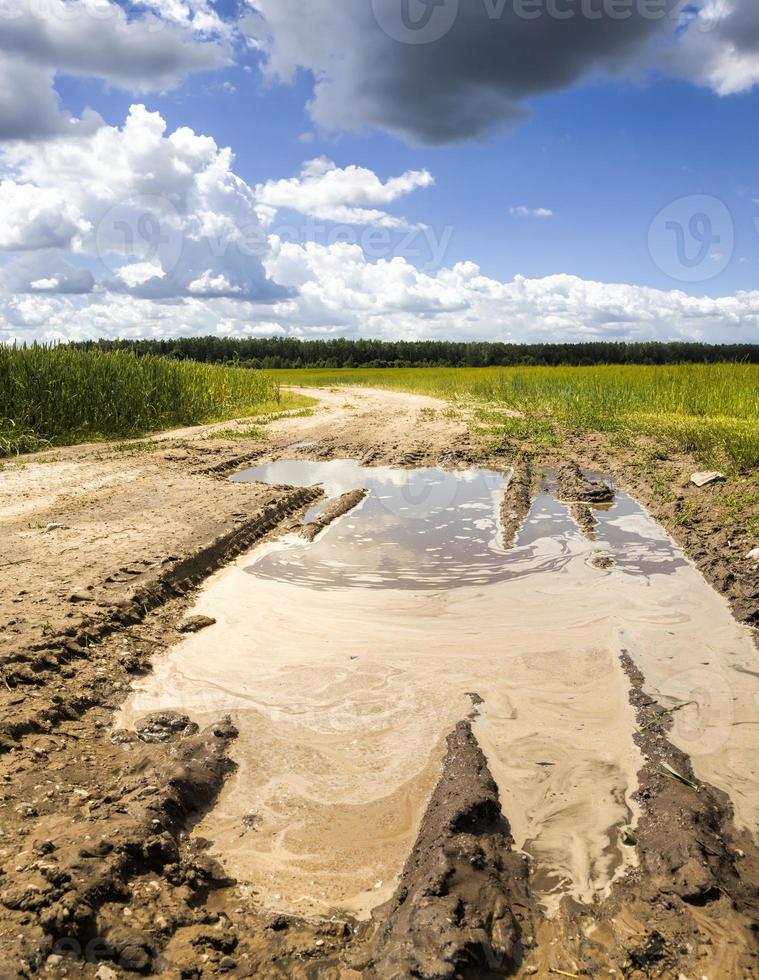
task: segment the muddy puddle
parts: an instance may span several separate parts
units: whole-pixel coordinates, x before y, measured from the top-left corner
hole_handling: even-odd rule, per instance
[[[759,685],[753,645],[726,606],[639,505],[620,493],[611,505],[594,511],[598,524],[593,542],[583,536],[565,504],[540,492],[512,549],[504,549],[497,515],[510,475],[482,470],[363,468],[354,461],[285,461],[252,468],[234,479],[293,485],[323,484],[328,498],[364,486],[370,493],[310,543],[293,534],[259,548],[209,580],[192,612],[216,618],[216,624],[176,645],[136,687],[117,724],[128,727],[148,711],[181,710],[203,724],[230,712],[241,732],[232,752],[238,767],[216,805],[195,829],[225,866],[266,908],[311,914],[338,908],[363,916],[391,895],[439,773],[445,737],[481,698],[474,728],[498,785],[517,845],[535,857],[537,893],[550,913],[564,895],[592,902],[635,858],[620,842],[620,828],[636,822],[633,795],[641,759],[632,739],[635,725],[619,653],[628,651],[647,678],[647,688],[669,706],[692,702],[674,715],[673,741],[692,756],[696,774],[731,793],[739,823],[754,828],[759,811],[755,738],[759,715]],[[601,556],[614,559],[611,568],[596,567]]]

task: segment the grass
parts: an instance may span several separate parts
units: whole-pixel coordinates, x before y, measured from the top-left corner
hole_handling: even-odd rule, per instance
[[[152,356],[138,358],[128,351],[85,351],[62,346],[0,347],[0,456],[25,453],[47,447],[97,439],[138,437],[146,433],[245,416],[253,417],[303,405],[303,398],[282,399],[278,382],[261,372]]]
[[[264,438],[266,434],[264,428],[252,427],[228,428],[215,431],[208,435],[208,439],[213,440],[242,439],[260,439]]]
[[[613,433],[615,438],[646,436],[672,450],[687,451],[706,465],[735,470],[759,467],[759,365],[740,364],[682,365],[665,366],[605,366],[583,367],[340,369],[272,371],[272,375],[281,383],[314,386],[356,385],[396,389],[437,396],[476,407],[476,425],[494,438],[536,441],[548,446],[560,444],[564,434],[597,431]],[[520,413],[517,418],[507,416],[505,408]]]

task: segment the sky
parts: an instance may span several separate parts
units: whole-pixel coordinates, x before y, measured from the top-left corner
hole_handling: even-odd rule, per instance
[[[759,135],[759,4],[751,0],[200,0],[5,0],[0,6],[0,342],[181,335],[417,338],[514,341],[665,340],[759,343]]]

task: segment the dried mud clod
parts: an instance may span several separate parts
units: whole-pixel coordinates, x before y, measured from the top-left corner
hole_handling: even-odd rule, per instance
[[[181,837],[189,822],[213,803],[232,765],[226,754],[229,742],[238,734],[227,718],[198,734],[187,736],[174,746],[144,746],[84,824],[52,813],[35,821],[35,840],[18,855],[14,874],[5,875],[2,905],[26,922],[33,912],[35,924],[18,933],[19,946],[12,950],[5,942],[0,953],[0,976],[28,975],[23,969],[35,972],[56,951],[80,951],[97,946],[97,958],[118,964],[124,970],[143,973],[151,971],[161,942],[159,926],[152,922],[147,929],[135,914],[133,879],[148,875],[164,883],[155,885],[156,895],[174,882],[189,896],[218,875],[216,867],[197,865],[190,856],[180,854]],[[13,962],[13,972],[3,972]]]
[[[635,914],[643,926],[643,941],[626,946],[628,955],[622,965],[629,976],[667,976],[704,970],[703,958],[716,936],[729,934],[731,953],[717,970],[720,975],[754,976],[759,968],[759,948],[756,937],[759,926],[759,851],[749,834],[736,828],[728,796],[714,787],[698,782],[688,757],[666,737],[673,724],[674,710],[664,708],[644,691],[645,680],[627,653],[620,658],[631,683],[630,701],[636,710],[638,730],[634,737],[646,761],[638,775],[639,787],[636,795],[642,811],[634,837],[640,863],[640,870],[618,887],[615,899]]]
[[[509,825],[501,810],[498,790],[468,721],[460,723],[448,739],[442,774],[423,819],[419,836],[402,874],[394,899],[374,913],[374,925],[353,956],[351,965],[369,978],[416,977],[437,980],[455,977],[505,976],[515,972],[522,960],[522,932],[532,935],[528,882],[529,870],[526,856],[515,853]]]
[[[594,514],[591,506],[583,503],[574,503],[570,505],[570,512],[573,519],[580,528],[587,539],[594,540],[598,522]]]
[[[504,493],[501,508],[500,516],[503,532],[504,548],[512,547],[518,532],[529,513],[532,501],[533,481],[533,474],[532,465],[529,458],[525,457],[514,464],[512,477]]]
[[[605,482],[599,482],[588,479],[575,462],[567,462],[558,469],[557,477],[561,499],[569,503],[590,505],[597,504],[607,504],[613,502],[615,494],[614,489]]]
[[[358,489],[346,493],[328,502],[319,515],[311,522],[300,527],[300,535],[308,541],[312,542],[325,529],[336,520],[349,512],[361,503],[367,495],[367,489]]]

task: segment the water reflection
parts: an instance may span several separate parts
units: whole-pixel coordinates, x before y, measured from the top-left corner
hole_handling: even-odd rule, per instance
[[[364,467],[352,460],[314,461],[288,460],[260,465],[236,475],[233,480],[302,486],[322,484],[329,498],[363,486],[370,491],[362,504],[309,544],[293,535],[255,557],[246,571],[258,577],[286,581],[317,589],[340,588],[438,590],[485,585],[542,572],[559,573],[574,556],[587,554],[591,547],[604,547],[622,571],[641,575],[669,574],[685,561],[645,512],[631,499],[619,493],[615,505],[596,514],[599,520],[597,540],[592,546],[582,537],[566,506],[547,494],[538,494],[513,549],[504,549],[498,515],[509,474],[480,469],[448,472],[435,467],[411,470],[388,467]],[[322,501],[310,509],[306,519],[311,521],[324,505]]]

